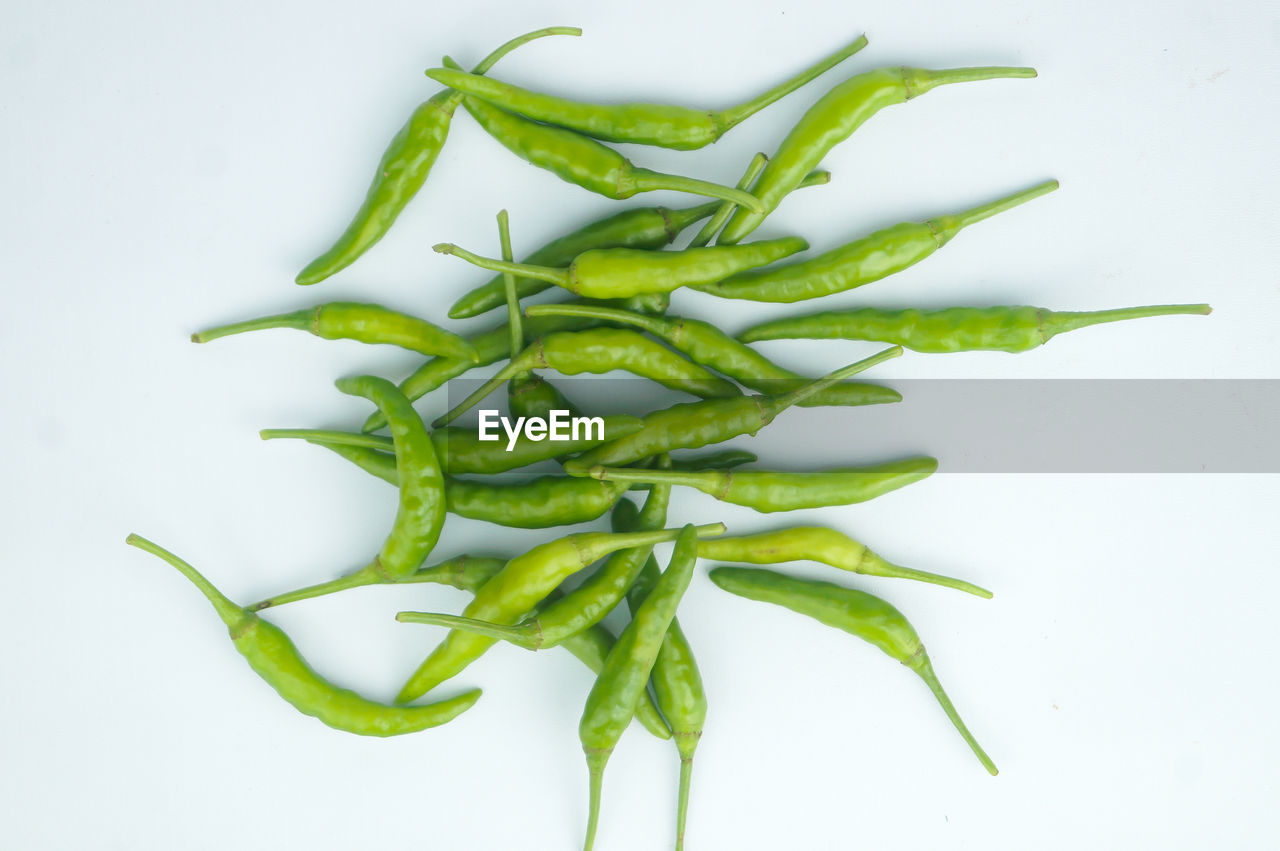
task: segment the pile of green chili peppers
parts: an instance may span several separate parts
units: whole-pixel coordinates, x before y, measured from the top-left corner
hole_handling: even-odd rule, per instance
[[[776,303],[805,301],[867,285],[922,261],[968,227],[1058,188],[1051,180],[963,210],[898,224],[814,253],[801,236],[743,241],[796,190],[827,183],[823,157],[881,110],[950,83],[1035,77],[1031,68],[988,67],[935,70],[895,66],[852,74],[817,99],[770,156],[756,155],[735,187],[641,168],[604,143],[623,142],[685,150],[707,146],[758,111],[816,79],[867,46],[863,35],[746,103],[718,111],[647,103],[595,104],[570,101],[499,80],[486,73],[508,52],[547,35],[580,35],[575,27],[552,27],[512,39],[466,72],[447,57],[426,75],[448,87],[418,107],[388,147],[358,213],[335,243],[298,274],[297,284],[316,284],[350,265],[380,240],[428,177],[460,105],[509,151],[564,180],[613,199],[665,188],[709,199],[684,208],[634,207],[585,225],[515,261],[505,212],[499,215],[497,251],[476,253],[445,242],[435,248],[496,274],[458,297],[447,315],[461,321],[506,306],[506,322],[485,331],[452,329],[372,303],[329,302],[198,332],[195,342],[269,328],[294,328],[328,339],[397,346],[428,358],[398,385],[376,375],[342,378],[337,390],[368,400],[374,411],[358,430],[267,429],[263,439],[299,439],[323,447],[398,489],[398,508],[384,543],[360,569],[245,606],[233,602],[181,558],[135,534],[127,542],[170,563],[205,595],[254,671],[292,706],[334,728],[359,735],[393,736],[450,722],[481,698],[479,688],[456,689],[451,681],[500,640],[533,651],[563,646],[594,673],[578,729],[590,774],[585,849],[594,845],[605,765],[632,719],[675,746],[679,769],[674,845],[683,848],[693,760],[709,705],[693,650],[675,615],[700,559],[758,565],[813,561],[850,573],[922,581],[989,598],[992,593],[967,581],[894,564],[842,532],[803,522],[728,536],[724,524],[667,516],[672,487],[686,487],[766,513],[859,503],[927,478],[938,466],[932,457],[896,459],[869,466],[803,471],[738,468],[758,460],[749,451],[705,449],[764,428],[791,407],[890,404],[903,398],[890,387],[850,379],[904,352],[1025,351],[1082,326],[1143,317],[1210,312],[1201,303],[1063,313],[1035,307],[853,308],[761,320],[738,335],[668,311],[672,292]],[[471,592],[473,600],[459,613],[399,612],[400,622],[449,628],[443,639],[404,683],[395,703],[371,701],[318,675],[264,610],[338,591],[380,583],[442,583]],[[997,770],[951,704],[914,629],[899,610],[865,591],[754,567],[716,566],[708,576],[728,593],[785,607],[869,642],[919,675],[986,770]],[[600,429],[565,441],[540,440],[526,432],[493,443],[449,422],[506,383],[510,412],[529,418],[583,412],[540,373],[602,373],[624,369],[675,393],[671,405],[632,416],[604,417]],[[550,529],[609,517],[610,530],[561,534],[522,554],[456,555],[435,562],[449,513],[510,527]],[[774,364],[750,344],[784,337],[881,341],[890,348],[822,376],[804,376]],[[472,369],[503,363],[483,388],[429,426],[412,403]],[[559,465],[554,472],[516,480],[492,476],[538,463]],[[601,622],[625,600],[631,620],[616,636]],[[560,301],[524,307],[519,301],[555,287],[568,292]],[[683,249],[667,248],[698,222],[705,223]],[[675,547],[664,570],[652,550],[665,542]]]

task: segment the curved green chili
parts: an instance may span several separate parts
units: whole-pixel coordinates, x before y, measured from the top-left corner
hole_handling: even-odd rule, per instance
[[[736,243],[753,231],[787,194],[795,188],[806,173],[816,166],[835,146],[846,139],[864,122],[885,107],[903,103],[938,86],[953,83],[1004,78],[1029,78],[1037,75],[1032,68],[986,67],[939,70],[899,67],[876,70],[857,75],[834,87],[811,107],[787,135],[753,187],[764,208],[763,213],[745,209],[735,213],[717,241],[721,244]]]
[[[989,773],[998,774],[996,767],[966,727],[937,679],[926,651],[916,632],[903,614],[886,602],[869,594],[826,582],[800,579],[760,568],[717,567],[709,572],[710,579],[723,589],[744,598],[780,605],[861,638],[908,667],[924,680],[956,728]]]
[[[959,590],[988,599],[994,595],[988,590],[962,580],[903,567],[889,562],[862,544],[835,530],[811,526],[798,526],[745,536],[724,538],[699,542],[699,558],[757,564],[771,564],[807,560],[819,562],[854,573],[881,577],[910,579]]]
[[[334,686],[312,669],[283,630],[229,600],[192,566],[168,551],[137,535],[131,533],[125,542],[167,562],[181,573],[204,594],[226,626],[237,648],[258,676],[295,708],[335,729],[360,735],[384,737],[414,732],[443,724],[470,708],[480,697],[482,691],[474,689],[438,703],[416,706],[392,706],[371,701],[350,690]]]
[[[406,204],[423,185],[445,142],[453,114],[462,99],[460,94],[450,89],[438,93],[415,109],[409,120],[395,136],[383,155],[363,203],[348,227],[331,248],[307,265],[297,276],[296,283],[304,285],[318,283],[349,265],[384,236]],[[525,34],[504,44],[475,66],[472,73],[483,74],[511,50],[535,39],[551,35],[581,35],[581,29],[574,27],[552,27]]]
[[[931,255],[966,227],[1057,189],[1059,181],[1051,180],[957,214],[939,216],[924,222],[905,222],[880,230],[808,260],[745,272],[696,289],[723,298],[786,303],[815,298],[861,286],[899,272]]]
[[[695,527],[687,524],[680,532],[670,563],[648,595],[635,611],[631,622],[620,635],[587,699],[579,726],[579,733],[589,769],[590,781],[589,817],[585,847],[589,851],[593,847],[598,818],[604,768],[617,742],[631,721],[637,701],[643,693],[681,599],[690,582],[697,557]]]
[[[191,334],[192,342],[205,343],[218,338],[247,332],[275,328],[290,328],[305,331],[328,340],[349,339],[368,344],[390,344],[423,354],[460,359],[472,363],[478,362],[479,356],[474,346],[463,338],[424,320],[376,304],[347,302],[330,302],[301,310],[228,324]]]
[[[1148,317],[1174,315],[1206,315],[1212,312],[1208,304],[1180,304],[1135,307],[1087,312],[1062,312],[1028,306],[960,307],[926,311],[911,309],[894,311],[869,308],[827,312],[766,322],[752,327],[738,336],[744,341],[798,338],[864,340],[895,343],[919,352],[934,353],[987,350],[1017,353],[1042,345],[1058,334],[1098,324]]]
[[[622,325],[633,325],[663,340],[695,362],[715,370],[754,390],[771,393],[782,393],[799,388],[812,380],[777,365],[750,347],[728,335],[710,323],[677,316],[649,316],[596,305],[555,304],[529,306],[525,311],[529,317],[564,316],[594,319]],[[890,388],[872,384],[844,382],[798,401],[799,406],[847,406],[901,402],[901,395]]]
[[[501,109],[534,120],[573,130],[590,137],[607,141],[652,145],[680,150],[694,150],[715,142],[726,132],[742,121],[813,80],[865,47],[867,43],[865,36],[860,37],[780,84],[746,102],[725,110],[709,111],[677,106],[645,103],[602,104],[580,103],[532,91],[478,75],[447,68],[428,69],[426,75],[436,81],[464,93],[484,100]]]

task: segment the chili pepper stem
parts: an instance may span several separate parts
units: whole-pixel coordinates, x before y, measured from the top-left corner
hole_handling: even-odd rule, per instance
[[[629,180],[638,192],[662,190],[671,190],[706,196],[728,201],[760,214],[766,212],[763,203],[748,192],[689,177],[658,172],[636,167],[630,173]],[[533,274],[522,273],[529,277],[539,277]]]
[[[463,630],[509,642],[528,650],[538,650],[543,648],[541,631],[537,626],[537,620],[509,626],[492,623],[487,621],[445,614],[408,611],[403,611],[396,614],[396,620],[400,622],[441,626]]]
[[[502,272],[508,312],[508,323],[511,352],[519,352],[524,346],[523,330],[514,276],[509,272]],[[514,262],[509,230],[509,215],[506,209],[499,211],[497,218],[502,256],[503,262]]]
[[[926,652],[922,648],[910,667],[923,679],[957,730],[991,776],[998,775],[998,769],[967,728],[936,676]]]
[[[993,201],[956,214],[945,215],[933,218],[928,223],[933,229],[940,245],[944,244],[965,228],[969,226],[1058,189],[1060,184],[1056,179],[1051,179]]]
[[[524,314],[531,318],[550,315],[561,316],[573,316],[597,319],[607,322],[616,322],[635,326],[659,336],[663,333],[670,333],[676,323],[664,317],[642,314],[622,309],[586,304],[555,303],[542,305],[532,305],[524,309]]]
[[[858,362],[849,365],[787,393],[772,398],[770,405],[774,415],[822,391],[844,379],[864,371],[887,360],[901,356],[905,350],[900,346],[892,346]]]
[[[262,317],[224,325],[191,334],[191,341],[197,343],[205,343],[218,338],[254,331],[275,328],[288,328],[307,331],[311,330],[315,320],[316,308],[308,308],[297,311]]]
[[[126,539],[126,544],[138,548],[163,560],[175,568],[203,593],[228,628],[234,631],[253,617],[225,596],[194,567],[176,555],[151,541],[131,532]]]
[[[500,387],[506,381],[530,370],[538,362],[538,346],[536,342],[513,358],[492,377],[453,408],[432,422],[433,428],[439,428],[452,422]]]
[[[723,227],[736,208],[731,202],[724,202],[715,213],[704,225],[688,246],[690,248],[707,246]],[[754,156],[735,188],[747,190],[768,162],[768,156],[760,152]]]
[[[517,47],[534,40],[553,35],[582,36],[582,29],[578,27],[564,26],[558,26],[536,30],[514,38],[500,46],[483,59],[473,68],[472,73],[477,74],[483,74],[490,70],[494,64]]]
[[[867,46],[868,41],[864,33],[852,42],[805,69],[799,73],[748,101],[713,114],[723,128],[721,132],[726,132],[747,118],[808,83]]]
[[[903,67],[902,71],[907,101],[939,86],[956,83],[1011,78],[1034,78],[1038,75],[1035,69],[1027,67],[985,66],[977,67],[936,70]]]
[[[990,599],[994,596],[990,590],[964,580],[896,565],[880,559],[880,563],[873,569],[857,571],[862,573],[889,578],[898,578],[909,579],[965,592],[986,599]]]
[[[264,429],[259,431],[259,435],[262,440],[285,439],[299,439],[327,444],[363,447],[385,451],[394,451],[394,443],[390,438],[368,434],[357,434],[332,430],[304,429]]]
[[[451,243],[441,243],[433,246],[433,250],[438,253],[457,256],[479,267],[495,272],[512,274],[541,280],[569,289],[571,285],[571,279],[567,270],[535,265],[509,262],[480,256]]]
[[[1093,311],[1080,311],[1068,312],[1042,311],[1040,317],[1040,332],[1043,340],[1047,341],[1058,334],[1093,325],[1132,319],[1171,315],[1208,315],[1213,311],[1209,304],[1180,304],[1178,305],[1156,305]]]
[[[687,820],[687,812],[691,781],[693,762],[692,756],[682,756],[680,767],[675,851],[682,851],[684,844],[684,838]]]
[[[587,753],[587,761],[589,772],[589,813],[587,829],[584,845],[584,851],[592,851],[597,829],[601,798],[603,773],[611,752],[607,751],[602,753]]]
[[[386,581],[377,571],[374,563],[354,572],[330,581],[319,583],[259,601],[246,608],[252,612],[326,595],[354,588],[375,584]]]

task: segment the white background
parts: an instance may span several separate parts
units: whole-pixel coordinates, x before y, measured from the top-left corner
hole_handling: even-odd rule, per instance
[[[887,224],[962,208],[1053,175],[1061,191],[970,229],[928,262],[833,304],[923,305],[1025,303],[1067,309],[1210,300],[1216,314],[1081,331],[1028,355],[904,356],[876,377],[1277,377],[1277,23],[1273,3],[986,3],[670,3],[48,3],[11,6],[0,39],[3,439],[3,591],[0,595],[0,821],[10,848],[578,848],[585,820],[586,774],[575,731],[589,677],[566,653],[497,648],[458,679],[487,689],[477,707],[446,727],[386,742],[342,735],[294,712],[248,672],[205,602],[172,569],[122,544],[136,530],[181,553],[243,602],[358,566],[382,543],[396,494],[312,446],[259,443],[262,426],[355,426],[366,409],[332,390],[333,378],[364,371],[402,377],[419,358],[280,331],[191,346],[186,335],[202,326],[341,298],[375,300],[442,321],[448,303],[483,276],[428,248],[444,239],[492,253],[496,210],[509,208],[518,252],[619,207],[513,159],[460,112],[430,182],[384,241],[342,275],[304,292],[291,279],[348,221],[386,141],[434,86],[420,74],[446,52],[468,65],[513,34],[552,24],[580,24],[587,35],[533,43],[503,61],[495,75],[583,99],[645,98],[712,107],[745,98],[866,30],[869,49],[701,152],[627,151],[639,163],[732,184],[753,152],[771,149],[818,94],[849,74],[883,65],[1035,64],[1041,78],[949,87],[876,117],[825,161],[835,181],[788,200],[759,235],[803,234],[822,249]],[[1258,848],[1275,846],[1276,724],[1277,476],[939,476],[871,504],[805,516],[852,532],[898,563],[964,576],[996,590],[992,602],[926,586],[835,576],[894,601],[917,625],[955,702],[1003,771],[986,777],[918,681],[869,646],[786,611],[725,596],[699,574],[681,611],[704,671],[712,708],[695,773],[689,848]],[[441,633],[391,621],[398,608],[459,609],[466,597],[447,588],[375,588],[299,605],[273,615],[326,676],[386,700]],[[675,750],[634,727],[608,766],[599,848],[663,849],[673,830]],[[437,553],[517,551],[545,538],[451,519]],[[764,351],[809,373],[850,361],[868,346],[776,342]],[[779,522],[679,492],[670,515],[751,531]],[[773,308],[679,293],[674,309],[739,329]],[[831,457],[857,463],[857,447],[831,446]]]

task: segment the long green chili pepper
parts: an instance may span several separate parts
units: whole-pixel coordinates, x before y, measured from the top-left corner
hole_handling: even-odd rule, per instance
[[[621,200],[642,192],[669,190],[733,201],[751,210],[764,210],[763,205],[752,195],[744,191],[689,177],[658,172],[636,166],[620,153],[592,139],[562,128],[537,123],[494,107],[474,97],[464,97],[463,102],[468,111],[489,135],[517,156],[533,165],[551,172],[565,181],[610,198]],[[443,64],[457,66],[446,57]]]
[[[928,477],[937,469],[937,460],[927,457],[916,458],[863,467],[839,468],[813,472],[741,471],[667,471],[595,466],[588,473],[593,479],[621,483],[638,482],[663,483],[693,487],[719,500],[746,506],[765,513],[850,504],[866,501]]]
[[[808,260],[759,270],[751,270],[697,289],[719,297],[785,303],[815,298],[861,286],[901,271],[931,255],[966,227],[1057,189],[1059,181],[1051,180],[957,214],[939,216],[924,222],[901,223],[881,230]]]
[[[867,43],[865,36],[860,37],[780,84],[746,102],[725,110],[709,111],[677,106],[644,103],[602,104],[581,103],[539,93],[481,76],[447,68],[429,69],[425,75],[440,83],[486,101],[499,108],[538,121],[570,129],[591,137],[607,141],[652,145],[680,150],[694,150],[715,142],[725,133],[747,118],[808,83],[865,47]]]
[[[596,319],[622,325],[633,325],[663,340],[695,362],[715,370],[752,389],[772,393],[786,392],[807,384],[810,379],[780,367],[750,347],[728,335],[711,323],[675,316],[650,316],[594,305],[555,304],[529,306],[525,312],[529,317],[562,316]],[[900,402],[902,395],[890,388],[872,384],[844,382],[799,401],[799,406],[846,406]]]
[[[761,568],[717,567],[709,572],[710,578],[722,589],[746,598],[780,605],[861,638],[908,667],[924,680],[951,721],[987,771],[993,775],[998,773],[996,767],[966,727],[937,679],[926,651],[916,632],[904,615],[885,601],[866,593],[826,582],[801,579]]]
[[[579,331],[554,333],[538,339],[456,406],[433,422],[436,427],[448,424],[484,399],[509,379],[536,368],[550,368],[567,375],[586,373],[602,374],[616,370],[625,370],[671,389],[706,398],[741,397],[741,392],[735,385],[716,376],[703,367],[630,329],[594,328]]]
[[[835,146],[846,139],[869,118],[885,107],[903,103],[940,85],[1003,78],[1029,78],[1037,76],[1032,68],[986,67],[938,70],[899,67],[876,70],[857,75],[834,87],[810,108],[784,139],[752,189],[765,207],[764,213],[744,209],[735,213],[717,241],[721,244],[736,243],[753,231],[787,194],[795,188],[804,175],[817,165]]]
[[[293,707],[335,729],[360,735],[383,737],[415,732],[445,723],[471,707],[480,697],[482,691],[474,689],[438,703],[416,706],[392,706],[371,701],[350,690],[335,686],[312,669],[283,630],[228,599],[192,566],[172,553],[135,534],[130,534],[125,542],[160,558],[175,568],[203,593],[226,626],[237,649],[244,656],[255,673]]]
[[[1208,304],[1178,304],[1135,307],[1087,312],[1062,312],[1028,306],[958,307],[927,311],[912,309],[894,311],[869,308],[827,312],[766,322],[752,327],[738,336],[745,341],[793,338],[866,340],[895,343],[919,352],[936,353],[988,350],[1016,353],[1033,349],[1059,334],[1098,324],[1167,315],[1207,315],[1212,311]]]
[[[370,344],[390,344],[423,354],[461,359],[473,363],[480,359],[475,347],[463,338],[421,319],[374,304],[347,302],[330,302],[301,310],[228,324],[192,334],[191,341],[205,343],[218,338],[247,332],[275,328],[288,328],[306,331],[316,336],[329,340],[348,339]]]
[[[526,481],[513,483],[465,480],[446,476],[445,493],[447,510],[453,514],[515,528],[546,528],[587,522],[601,516],[611,508],[629,487],[625,484],[605,484],[594,488],[581,486],[590,479],[551,475],[545,475]]]
[[[422,568],[406,581],[444,584],[473,594],[499,571],[506,563],[505,559],[477,557],[462,555],[438,564]],[[616,642],[616,637],[604,625],[596,624],[562,640],[559,645],[584,663],[596,675],[602,670],[609,651]],[[636,705],[636,718],[655,736],[662,739],[670,739],[672,734],[651,696],[646,692]],[[551,605],[564,596],[557,589],[546,597],[547,604]],[[397,616],[397,620],[412,620]]]
[[[604,564],[575,589],[557,600],[540,607],[530,616],[510,626],[445,614],[418,612],[403,612],[396,616],[400,621],[456,628],[503,640],[529,650],[539,650],[557,646],[567,639],[598,623],[611,612],[626,595],[652,550],[651,545],[616,551],[607,558]],[[614,507],[611,517],[613,532],[630,532],[664,528],[665,508],[670,489],[652,489],[642,513],[630,500],[620,499]],[[656,524],[638,522],[641,514],[659,519]]]
[[[702,734],[707,711],[707,697],[692,648],[677,619],[673,617],[654,663],[650,677],[658,706],[669,723],[680,759],[680,768],[677,810],[676,849],[683,849],[694,754]],[[655,559],[650,555],[627,594],[627,603],[633,617],[660,580],[660,573]],[[669,465],[669,455],[659,458],[659,470]],[[655,493],[661,489],[669,495],[670,485],[654,485]]]
[[[388,419],[392,435],[396,473],[400,491],[399,506],[392,530],[379,555],[363,568],[339,578],[261,601],[251,607],[253,611],[363,585],[402,581],[420,567],[437,542],[445,520],[446,502],[444,479],[431,439],[412,405],[388,380],[370,376],[341,379],[335,384],[341,392],[365,397],[373,401]]]
[[[773,396],[756,395],[679,404],[649,414],[642,418],[644,426],[641,430],[623,438],[603,444],[565,463],[565,470],[572,475],[585,475],[591,466],[627,464],[673,450],[699,447],[724,441],[745,434],[753,435],[792,405],[834,386],[842,380],[903,353],[901,347],[892,347],[784,394]]]
[[[962,580],[903,567],[889,562],[862,544],[837,531],[824,527],[798,526],[745,536],[724,538],[699,542],[699,558],[757,564],[771,564],[807,560],[819,562],[854,573],[881,577],[910,579],[959,590],[988,599],[994,595],[988,590]]]
[[[584,429],[575,436],[572,430],[567,440],[533,439],[522,429],[515,438],[504,432],[498,440],[481,440],[475,428],[451,428],[437,429],[430,434],[442,471],[452,475],[475,474],[497,474],[588,449],[607,441],[631,434],[643,427],[643,422],[637,418],[624,415],[600,417],[601,427]],[[263,439],[301,439],[320,444],[342,444],[390,452],[394,451],[392,438],[379,435],[308,429],[269,429],[258,432]]]
[[[584,849],[588,851],[593,847],[598,820],[603,772],[612,751],[631,720],[637,701],[644,691],[681,599],[690,582],[697,559],[696,538],[693,525],[686,525],[680,532],[670,563],[620,636],[587,699],[579,726],[579,733],[589,769],[590,785],[589,819]]]
[[[536,606],[567,577],[598,559],[618,550],[673,540],[679,534],[678,530],[669,529],[650,532],[617,534],[595,532],[574,534],[543,544],[508,562],[505,568],[477,592],[474,600],[464,609],[463,616],[503,624],[513,623]],[[458,673],[492,646],[496,639],[452,629],[404,685],[398,698],[399,703],[413,700]],[[696,527],[700,536],[723,534],[724,526],[719,523]]]
[[[406,204],[423,185],[445,142],[453,114],[463,97],[453,90],[443,90],[417,107],[408,121],[395,136],[383,155],[362,206],[344,232],[330,249],[307,265],[296,277],[297,284],[314,284],[345,268],[384,236]],[[475,66],[472,73],[483,74],[510,51],[530,41],[549,35],[582,35],[577,27],[552,27],[525,34],[504,44]]]
[[[744,271],[767,265],[808,248],[808,242],[798,237],[786,237],[738,245],[695,248],[678,251],[655,251],[627,248],[592,249],[579,255],[565,268],[509,263],[477,255],[450,243],[437,244],[432,248],[439,253],[455,255],[481,268],[537,278],[564,288],[577,295],[593,298],[618,298],[647,293],[669,292],[684,286],[702,287]]]

